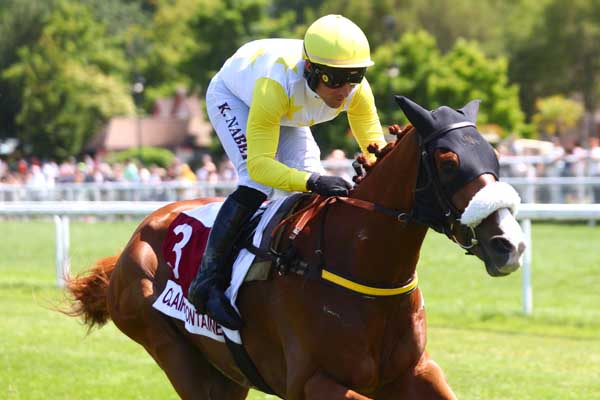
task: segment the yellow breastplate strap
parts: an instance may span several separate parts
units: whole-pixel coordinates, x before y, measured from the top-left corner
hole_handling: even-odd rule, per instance
[[[321,272],[321,278],[355,292],[366,295],[379,297],[380,296],[393,296],[405,294],[412,292],[418,286],[418,276],[416,273],[410,281],[405,285],[395,288],[382,288],[372,287],[357,283],[342,277],[324,269]]]

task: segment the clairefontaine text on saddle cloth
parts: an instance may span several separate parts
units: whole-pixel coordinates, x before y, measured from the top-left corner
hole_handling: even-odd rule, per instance
[[[153,307],[167,315],[182,321],[185,323],[185,327],[188,332],[209,337],[220,342],[224,342],[223,329],[216,322],[206,315],[198,313],[193,305],[184,297],[182,287],[174,281],[169,280],[164,290],[154,303]]]
[[[236,343],[241,344],[241,338],[238,332],[221,327],[212,319],[206,315],[198,313],[194,305],[190,303],[184,295],[180,284],[169,278],[165,287],[153,304],[153,308],[169,316],[184,322],[186,330],[191,333],[208,337],[221,342],[225,342],[224,335]],[[256,255],[242,248],[233,266],[231,286],[226,291],[227,296],[231,301],[233,306],[237,309],[235,302],[238,291]],[[253,245],[259,246],[265,229],[268,223],[286,199],[281,198],[271,202],[258,225],[253,240]],[[212,226],[217,210],[212,202],[205,210],[197,209],[185,212],[186,214],[202,221],[205,226]]]

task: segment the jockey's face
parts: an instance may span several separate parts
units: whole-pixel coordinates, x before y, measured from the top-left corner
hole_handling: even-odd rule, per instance
[[[340,107],[351,92],[353,88],[350,83],[346,83],[341,86],[335,88],[331,88],[325,85],[324,82],[320,81],[316,89],[316,92],[319,96],[325,103],[328,107],[336,109]]]

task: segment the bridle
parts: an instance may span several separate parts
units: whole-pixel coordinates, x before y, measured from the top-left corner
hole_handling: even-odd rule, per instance
[[[454,233],[456,224],[461,225],[460,219],[462,212],[455,207],[442,188],[442,185],[437,175],[434,171],[434,163],[433,158],[428,148],[429,143],[451,131],[467,127],[476,127],[475,124],[469,121],[463,121],[444,126],[423,138],[421,135],[417,135],[417,142],[420,149],[421,160],[420,165],[421,169],[425,174],[426,183],[414,190],[418,193],[431,189],[442,215],[441,221],[436,220],[440,217],[428,215],[425,211],[420,211],[418,202],[415,206],[415,212],[413,212],[412,221],[423,224],[445,235],[463,249],[469,254],[473,254],[472,250],[479,245],[474,226],[466,226],[468,230],[468,243],[461,243]]]
[[[336,203],[348,205],[379,213],[406,224],[413,222],[425,225],[447,236],[469,254],[473,254],[474,250],[479,244],[474,227],[461,224],[460,219],[462,213],[452,203],[444,191],[437,175],[433,170],[433,160],[426,146],[437,138],[451,131],[462,128],[475,126],[473,122],[464,121],[447,125],[441,128],[424,138],[417,134],[417,140],[421,157],[419,175],[424,172],[426,180],[424,185],[415,189],[415,193],[423,193],[428,191],[433,194],[436,205],[441,211],[441,221],[438,220],[440,216],[425,213],[418,203],[409,211],[395,210],[376,203],[354,198],[344,197],[331,197],[315,196],[308,205],[290,215],[282,220],[272,232],[273,237],[284,226],[294,222],[287,239],[292,242],[310,221],[320,214],[325,214],[331,205]],[[291,272],[300,275],[324,280],[360,294],[370,296],[386,296],[405,295],[412,292],[417,286],[418,279],[416,274],[402,286],[394,288],[383,288],[367,286],[336,274],[326,269],[323,247],[325,220],[325,215],[321,220],[321,224],[318,233],[316,254],[320,256],[320,263],[316,265],[310,264],[298,259],[293,253],[278,253],[273,246],[269,252],[268,257],[273,259],[277,270],[282,275]],[[457,224],[465,226],[469,229],[469,243],[461,243],[454,233],[454,229]],[[253,251],[259,254],[259,249],[254,248]]]

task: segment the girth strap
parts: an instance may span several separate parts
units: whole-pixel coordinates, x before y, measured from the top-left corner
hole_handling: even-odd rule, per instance
[[[255,387],[261,391],[273,395],[277,395],[264,380],[249,356],[243,345],[233,342],[224,334],[226,344],[237,365],[241,371],[252,384]]]

